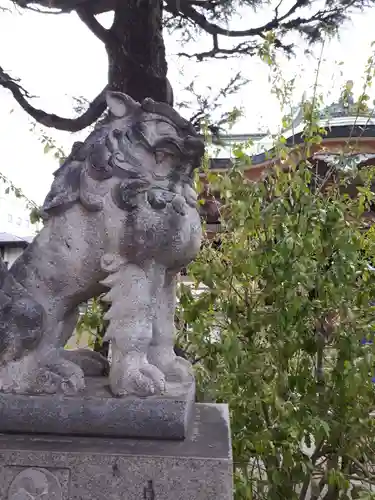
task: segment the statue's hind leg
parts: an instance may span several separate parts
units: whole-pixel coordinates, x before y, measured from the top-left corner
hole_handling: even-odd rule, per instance
[[[110,320],[105,339],[111,341],[112,351],[112,361],[109,379],[112,392],[117,396],[133,394],[139,396],[147,396],[164,392],[165,388],[165,379],[163,373],[155,366],[149,363],[147,355],[152,336],[153,300],[154,277],[157,270],[154,265],[148,265],[146,271],[135,264],[125,263],[116,271],[112,274],[102,283],[111,289],[104,298],[112,304],[105,318]]]
[[[53,393],[74,394],[85,388],[84,375],[82,369],[77,365],[63,358],[60,354],[57,349],[51,349],[47,351],[38,348],[27,353],[19,359],[7,363],[0,371],[0,391],[4,392],[25,393]]]
[[[30,393],[75,393],[84,388],[84,377],[83,372],[79,366],[61,357],[57,347],[54,341],[58,324],[54,322],[52,314],[47,314],[43,306],[34,301],[44,314],[37,318],[26,316],[26,313],[30,315],[30,307],[25,311],[17,310],[13,320],[8,322],[7,336],[13,341],[9,345],[9,349],[3,349],[0,370],[0,391],[5,392]],[[25,298],[13,305],[26,304],[30,306],[29,302],[25,302],[27,295],[24,291]],[[34,335],[38,337],[38,341],[33,343],[28,339]],[[28,323],[27,319],[38,320],[33,326]],[[50,338],[46,333],[50,332]]]
[[[160,285],[155,294],[155,313],[153,321],[153,332],[152,341],[149,348],[148,356],[149,362],[160,369],[169,381],[185,382],[194,380],[192,371],[192,367],[190,363],[182,357],[176,356],[174,349],[175,332],[174,321],[176,303],[176,275],[166,272],[163,281]]]

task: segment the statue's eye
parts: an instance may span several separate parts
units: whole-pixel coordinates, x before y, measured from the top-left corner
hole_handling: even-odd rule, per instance
[[[153,175],[156,178],[162,179],[166,179],[175,168],[175,156],[166,151],[160,150],[156,150],[154,153],[155,161],[156,165],[154,170]]]
[[[154,156],[155,154],[155,160],[157,164],[159,164],[163,162],[166,158],[166,156],[165,152],[161,151],[155,151]]]
[[[157,121],[157,133],[159,136],[174,137],[177,135],[175,127],[174,127],[169,123],[163,121],[159,121],[158,123]]]
[[[156,163],[160,164],[164,162],[170,163],[173,162],[176,156],[173,152],[168,151],[164,150],[155,150],[154,154]]]

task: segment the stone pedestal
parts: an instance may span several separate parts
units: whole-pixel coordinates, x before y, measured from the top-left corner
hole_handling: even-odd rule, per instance
[[[232,461],[228,410],[226,405],[206,404],[196,404],[189,432],[185,440],[158,440],[39,435],[13,434],[0,434],[0,500],[6,500],[202,500],[232,500]]]
[[[85,390],[71,396],[56,394],[8,394],[0,393],[0,433],[5,432],[28,434],[52,434],[106,437],[163,439],[172,439],[183,440],[187,435],[195,400],[195,383],[178,384],[168,383],[166,393],[161,396],[152,396],[145,398],[131,396],[120,398],[113,397],[108,388],[108,380],[104,377],[87,377]]]

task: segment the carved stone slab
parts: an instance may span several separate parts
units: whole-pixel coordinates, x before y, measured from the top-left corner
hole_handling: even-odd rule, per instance
[[[23,467],[11,465],[10,466],[0,467],[0,482],[1,480],[0,497],[3,500],[68,500],[70,476],[69,469],[47,468],[37,466],[29,467],[25,466]]]
[[[195,399],[195,386],[194,382],[181,385],[169,383],[166,394],[162,396],[154,396],[143,398],[132,396],[120,398],[114,398],[107,387],[107,378],[92,377],[87,380],[87,388],[79,394],[70,396],[53,394],[49,395],[44,394],[38,395],[0,394],[0,433],[12,432],[19,433],[54,434],[66,435],[122,437],[183,440],[186,436],[192,409]]]
[[[57,478],[49,471],[45,469],[30,468],[25,469],[16,476],[11,485],[8,492],[8,500],[62,500],[62,491],[61,486]]]

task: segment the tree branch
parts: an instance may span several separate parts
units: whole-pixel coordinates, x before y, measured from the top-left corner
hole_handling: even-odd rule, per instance
[[[225,28],[209,21],[206,16],[194,9],[192,3],[186,0],[165,0],[166,4],[164,9],[178,16],[182,15],[187,19],[192,21],[203,30],[212,35],[219,35],[232,38],[239,37],[251,37],[258,36],[279,28],[286,29],[293,29],[297,28],[301,25],[308,24],[315,21],[323,21],[329,19],[334,15],[342,13],[343,9],[342,5],[336,6],[330,9],[319,11],[307,18],[297,18],[284,23],[287,19],[299,9],[305,7],[310,3],[306,0],[296,0],[292,7],[284,14],[279,17],[277,5],[274,18],[269,22],[255,28],[251,28],[244,30],[233,30]],[[357,0],[353,0],[345,6],[348,8],[354,5]]]
[[[204,8],[207,10],[211,10],[213,11],[218,7],[220,6],[220,0],[190,0],[190,4],[196,6]]]
[[[307,18],[298,17],[293,19],[289,19],[298,10],[311,4],[308,0],[298,0],[283,14],[279,16],[279,11],[282,1],[276,6],[274,16],[272,20],[260,26],[243,30],[228,29],[210,21],[203,13],[198,11],[195,7],[208,12],[214,8],[209,1],[206,7],[203,2],[196,0],[165,0],[165,10],[173,15],[175,19],[179,18],[195,25],[213,37],[213,46],[212,50],[200,53],[190,54],[183,53],[178,55],[189,57],[195,57],[200,61],[208,57],[225,58],[239,54],[246,54],[253,55],[256,49],[260,49],[260,44],[254,41],[243,42],[230,49],[223,49],[219,47],[218,38],[220,36],[228,38],[259,37],[264,39],[266,34],[272,32],[277,32],[282,35],[289,31],[296,30],[308,37],[312,41],[317,41],[324,29],[333,28],[343,21],[350,7],[360,7],[360,1],[352,0],[344,6],[340,3],[324,10],[319,10]],[[283,45],[279,38],[274,39],[275,47],[291,52],[291,45]]]
[[[86,8],[85,7],[81,7],[76,9],[77,14],[80,19],[90,30],[94,35],[106,45],[109,40],[111,35],[110,31],[102,26],[100,22],[96,19],[95,15]]]
[[[205,120],[208,129],[213,135],[218,136],[222,130],[223,125],[231,123],[231,118],[235,119],[237,113],[240,114],[240,110],[235,109],[222,113],[218,119],[213,120],[211,115],[220,107],[223,105],[222,100],[225,100],[230,95],[236,94],[241,88],[249,82],[248,80],[242,77],[240,73],[236,73],[216,94],[212,94],[212,90],[209,86],[208,89],[207,96],[199,93],[195,89],[194,81],[191,82],[184,90],[192,94],[194,98],[194,109],[198,108],[198,109],[189,120],[197,130],[201,130],[203,120]],[[180,107],[190,107],[189,103],[184,102],[180,103]]]
[[[86,0],[35,0],[37,1],[31,0],[11,0],[14,4],[20,7],[30,9],[29,4],[37,4],[46,9],[56,9],[62,13],[68,13],[75,9],[80,5],[88,1]],[[40,13],[44,13],[44,11],[40,11]]]
[[[0,86],[10,90],[14,98],[18,103],[31,117],[44,126],[66,131],[75,132],[82,130],[90,125],[98,119],[106,109],[105,93],[107,89],[107,85],[91,103],[86,111],[80,116],[76,118],[66,118],[58,116],[54,114],[49,114],[32,106],[27,99],[32,97],[19,83],[19,81],[12,78],[0,66]]]
[[[38,13],[40,14],[57,15],[61,14],[66,13],[66,12],[60,9],[58,10],[49,10],[51,9],[46,10],[33,7],[26,4],[21,7],[32,12]],[[20,4],[14,0],[16,6],[20,8]]]
[[[187,18],[194,22],[198,26],[209,34],[214,35],[219,35],[227,37],[239,37],[256,36],[262,33],[275,29],[279,26],[280,22],[284,20],[288,13],[283,16],[276,18],[262,26],[245,30],[232,30],[224,28],[214,23],[209,22],[205,16],[194,9],[191,3],[178,0],[166,0],[166,10],[178,16],[182,14]],[[305,0],[297,0],[296,4],[305,4]],[[300,7],[295,6],[295,10]]]
[[[47,9],[56,9],[63,13],[69,13],[81,7],[88,7],[89,5],[90,10],[93,14],[97,14],[109,11],[115,9],[116,0],[12,0],[14,4],[18,5],[20,7],[24,8],[28,8],[29,4],[37,4]],[[40,13],[47,13],[44,11],[40,11]]]
[[[181,52],[176,55],[181,56],[179,57],[195,58],[199,61],[209,57],[219,59],[228,59],[240,55],[254,55],[257,48],[256,43],[252,42],[243,42],[230,49],[221,49],[218,45],[214,45],[212,49],[208,51],[189,54],[184,52]]]

